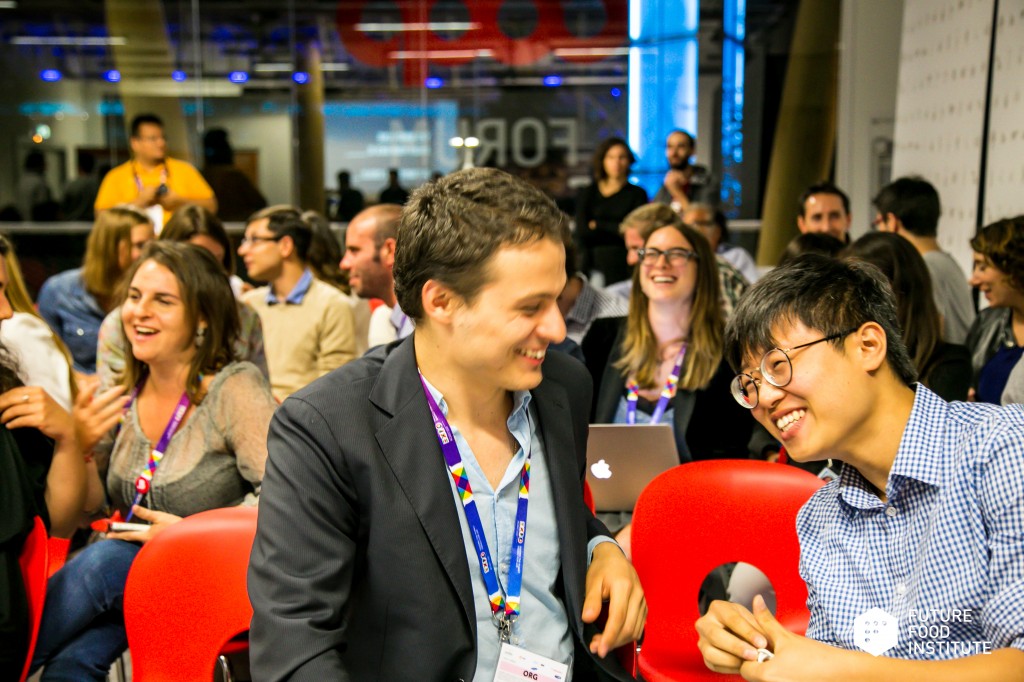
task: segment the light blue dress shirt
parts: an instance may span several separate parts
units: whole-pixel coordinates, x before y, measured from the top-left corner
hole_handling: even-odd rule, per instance
[[[307,268],[294,287],[286,296],[284,300],[285,304],[300,305],[301,304],[313,281],[313,275],[310,269]],[[267,305],[275,305],[281,302],[275,294],[272,286],[268,286],[266,298]]]
[[[530,489],[520,614],[512,629],[513,644],[569,666],[569,680],[572,672],[573,641],[564,603],[557,595],[560,566],[559,541],[552,488],[543,444],[534,407],[530,406],[531,394],[525,390],[513,393],[513,409],[507,421],[508,427],[519,445],[496,490],[492,488],[472,450],[458,428],[451,426],[475,499],[492,559],[498,564],[497,576],[502,589],[506,588],[512,544],[512,535],[518,502],[520,475],[526,460],[525,444],[531,451]],[[494,678],[500,651],[498,630],[494,623],[486,589],[459,494],[449,474],[453,501],[458,507],[473,593],[477,630],[477,665],[474,679],[480,682],[490,682]],[[443,414],[447,415],[448,407],[439,391],[424,380]],[[612,539],[599,535],[588,544],[588,560],[597,544]]]

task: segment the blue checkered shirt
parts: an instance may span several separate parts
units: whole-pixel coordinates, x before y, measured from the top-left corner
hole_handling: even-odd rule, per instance
[[[1024,408],[1019,405],[1000,407],[982,404],[947,403],[920,385],[886,487],[887,502],[883,502],[854,467],[844,466],[840,477],[814,494],[798,515],[797,526],[801,549],[801,574],[808,587],[811,618],[807,633],[810,638],[855,650],[854,619],[872,607],[880,608],[898,620],[898,644],[883,655],[896,658],[947,659],[1007,647],[1024,649]]]

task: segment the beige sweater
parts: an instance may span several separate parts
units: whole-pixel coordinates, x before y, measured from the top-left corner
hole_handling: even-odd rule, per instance
[[[261,287],[246,293],[242,299],[254,308],[260,316],[263,327],[265,352],[273,396],[280,401],[332,370],[355,358],[356,348],[352,307],[340,290],[314,279],[301,304],[278,303],[270,306],[266,300],[268,287]]]

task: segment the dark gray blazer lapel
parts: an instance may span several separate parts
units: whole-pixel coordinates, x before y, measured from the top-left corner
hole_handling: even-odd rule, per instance
[[[411,337],[390,351],[368,398],[392,418],[374,434],[384,456],[419,519],[420,524],[460,599],[466,621],[475,642],[476,628],[473,594],[459,515],[450,487],[449,475],[438,443],[419,379],[413,342]]]
[[[578,637],[582,638],[583,626],[581,618],[586,571],[586,555],[587,535],[586,520],[581,512],[584,508],[578,458],[573,433],[573,417],[566,390],[556,382],[546,378],[532,393],[537,410],[541,434],[554,496],[566,606],[570,622]],[[586,428],[586,405],[583,412],[583,423]]]

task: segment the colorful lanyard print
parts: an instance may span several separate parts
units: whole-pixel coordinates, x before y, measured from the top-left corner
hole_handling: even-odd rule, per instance
[[[132,170],[133,176],[138,192],[141,192],[143,188],[143,183],[138,173],[135,169],[134,161],[132,164]],[[161,170],[160,185],[166,185],[169,175],[166,164],[165,162]]]
[[[651,417],[650,424],[659,424],[666,411],[669,403],[676,394],[680,375],[688,344],[683,343],[673,368],[665,384]],[[627,381],[627,401],[626,424],[635,426],[636,422],[637,403],[639,396],[639,387],[634,377],[630,377]]]
[[[191,403],[186,390],[182,395],[161,437],[155,447],[151,450],[145,467],[135,482],[136,495],[126,518],[126,522],[132,519],[134,506],[139,504],[145,495],[150,491],[152,478],[163,457],[164,453],[181,422]],[[125,415],[137,397],[146,379],[144,376],[133,389],[125,409]]]
[[[511,562],[508,573],[507,588],[503,594],[496,575],[496,566],[491,556],[469,480],[451,428],[421,375],[421,382],[444,458],[461,499],[487,591],[493,619],[498,629],[500,642],[510,642],[512,625],[520,614],[520,601],[524,563],[527,515],[529,498],[530,450],[526,449],[526,459],[520,475],[518,503],[512,538]]]

